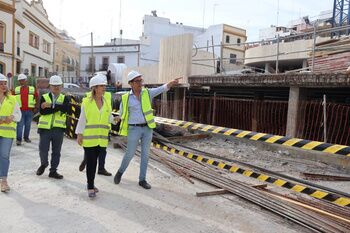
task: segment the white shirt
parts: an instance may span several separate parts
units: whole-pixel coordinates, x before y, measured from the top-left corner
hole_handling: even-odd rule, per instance
[[[78,122],[75,132],[77,134],[83,134],[86,124],[86,115],[84,110],[84,106],[82,104],[81,108],[81,111]],[[109,123],[116,124],[116,122],[114,120],[114,116],[111,114],[109,118]],[[104,108],[101,108],[100,111],[100,115],[102,115],[102,109]]]
[[[12,114],[14,117],[13,121],[15,122],[19,122],[21,120],[21,116],[22,116],[20,108],[18,103],[16,102],[15,106],[14,107],[13,113]],[[2,102],[0,102],[0,109],[2,105]]]

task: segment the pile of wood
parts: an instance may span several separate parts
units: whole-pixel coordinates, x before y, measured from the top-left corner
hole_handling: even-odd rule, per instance
[[[350,38],[345,38],[343,39],[333,39],[329,40],[316,44],[315,55],[314,72],[318,73],[333,72],[345,72],[350,64]],[[312,61],[312,57],[313,55],[311,51],[308,61],[311,67]]]

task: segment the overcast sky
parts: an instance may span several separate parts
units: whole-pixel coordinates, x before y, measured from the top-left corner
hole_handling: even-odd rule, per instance
[[[132,39],[138,39],[142,32],[142,19],[145,14],[151,14],[151,10],[157,10],[158,16],[169,18],[172,23],[181,22],[185,25],[200,27],[223,23],[242,28],[247,30],[248,41],[256,41],[259,37],[259,29],[266,28],[277,23],[281,26],[287,26],[288,22],[303,16],[309,15],[312,21],[322,11],[333,9],[333,0],[226,0],[100,0],[96,1],[78,0],[43,0],[45,8],[49,16],[49,20],[57,27],[68,31],[69,35],[73,36],[81,45],[88,45],[90,42],[89,32],[94,32],[94,44],[101,45],[115,37],[119,37],[119,25],[123,30],[123,38]],[[120,15],[120,1],[121,1],[121,18]]]

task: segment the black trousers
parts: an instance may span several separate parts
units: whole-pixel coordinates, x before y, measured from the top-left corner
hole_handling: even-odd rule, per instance
[[[86,158],[86,171],[87,179],[88,189],[93,189],[94,187],[94,182],[96,171],[97,164],[97,160],[100,154],[106,154],[106,147],[103,147],[97,146],[95,147],[84,147],[84,150]]]

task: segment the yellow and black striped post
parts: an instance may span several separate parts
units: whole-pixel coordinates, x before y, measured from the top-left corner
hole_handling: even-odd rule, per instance
[[[224,170],[228,171],[232,173],[238,173],[243,175],[249,177],[281,187],[300,193],[302,193],[318,199],[326,200],[339,206],[345,207],[350,207],[350,198],[341,196],[337,194],[331,193],[316,189],[312,187],[307,187],[306,185],[294,183],[289,181],[278,178],[275,178],[266,174],[261,173],[251,170],[246,169],[230,164],[206,158],[200,155],[198,155],[173,148],[157,143],[152,143],[152,146],[174,154],[182,156],[187,158],[193,160],[211,165]]]
[[[183,121],[164,118],[156,117],[156,123],[178,126],[186,129],[197,130],[230,136],[238,138],[243,138],[255,141],[261,141],[273,144],[277,144],[289,147],[294,147],[303,149],[329,153],[334,154],[342,155],[350,157],[350,147],[348,146],[321,142],[289,137],[256,132],[222,127],[216,126]]]

